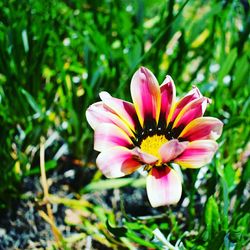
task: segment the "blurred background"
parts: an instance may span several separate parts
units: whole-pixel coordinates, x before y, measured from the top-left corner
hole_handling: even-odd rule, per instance
[[[249,35],[250,29],[249,0],[204,1],[186,0],[140,0],[136,1],[98,0],[81,1],[77,0],[39,1],[2,0],[0,4],[0,146],[0,207],[1,211],[0,226],[0,249],[38,249],[44,247],[72,249],[168,249],[164,242],[155,236],[154,231],[157,227],[172,244],[182,249],[247,249],[249,245],[249,224],[250,216],[249,185],[250,169],[249,163],[250,147],[249,141],[250,135],[250,76],[249,71],[250,51]],[[132,75],[141,66],[147,66],[161,83],[167,73],[175,80],[177,96],[181,96],[195,85],[213,101],[205,115],[220,118],[224,124],[223,134],[219,141],[219,150],[212,163],[200,170],[183,170],[183,196],[179,205],[166,208],[152,209],[148,203],[144,188],[145,182],[137,175],[116,180],[106,180],[97,169],[95,165],[96,154],[93,150],[93,132],[86,122],[85,111],[90,104],[99,100],[98,93],[104,90],[116,97],[131,101],[129,88]],[[55,222],[60,238],[56,240],[50,232],[50,223],[37,213],[44,210],[43,191],[40,181],[40,164],[41,142],[45,147],[45,165]]]

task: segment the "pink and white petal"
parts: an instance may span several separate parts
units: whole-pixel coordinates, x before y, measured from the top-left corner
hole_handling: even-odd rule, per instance
[[[127,133],[129,137],[133,137],[134,135],[132,131],[129,127],[121,118],[104,107],[104,106],[103,102],[98,102],[93,104],[87,109],[86,114],[87,121],[94,130],[102,123],[109,123],[114,124],[123,130]]]
[[[172,79],[168,74],[160,87],[161,95],[161,106],[160,115],[160,119],[164,119],[166,122],[167,125],[170,119],[171,109],[175,106],[172,104],[174,104],[176,96],[176,89],[174,83]]]
[[[197,87],[193,87],[191,91],[190,91],[182,98],[175,104],[175,106],[173,114],[171,117],[171,118],[172,123],[179,114],[184,107],[189,103],[194,100],[202,97],[202,95]]]
[[[190,142],[185,151],[178,157],[174,160],[174,162],[185,168],[199,168],[211,162],[212,159],[214,155],[218,148],[218,144],[215,141],[211,140],[197,140],[199,141],[194,141]]]
[[[142,151],[139,147],[135,147],[133,150],[137,156],[139,160],[142,164],[146,164],[151,165],[155,164],[159,159],[156,157],[148,153]]]
[[[98,126],[95,131],[94,138],[94,148],[96,151],[100,151],[100,152],[109,148],[116,146],[130,147],[134,144],[133,143],[127,134],[121,129],[115,125],[110,123],[103,123]]]
[[[130,89],[131,89],[131,94],[135,109],[140,123],[143,128],[146,120],[154,120],[157,124],[159,119],[161,102],[160,89],[157,80],[151,71],[143,67],[136,71],[132,78]]]
[[[173,204],[175,204],[180,200],[182,191],[182,187],[181,180],[176,171],[168,167],[153,167],[149,173],[149,174],[146,181],[146,186],[148,198],[152,207],[156,207],[168,205]]]
[[[181,126],[185,126],[191,122],[193,120],[199,117],[203,116],[204,112],[205,112],[208,102],[209,102],[207,98],[205,97],[201,97],[203,98],[196,99],[189,103],[184,107],[176,118],[173,125],[173,128]]]
[[[161,147],[159,150],[160,156],[161,154],[161,159],[162,163],[167,163],[173,160],[183,152],[187,147],[188,146],[188,142],[180,142],[176,139],[174,139],[169,141],[163,145]]]
[[[222,132],[223,124],[219,119],[211,117],[200,117],[190,122],[184,129],[179,136],[180,138],[184,138],[189,141],[202,140],[209,139],[216,140],[220,137]]]
[[[115,178],[122,177],[126,175],[130,174],[137,170],[141,165],[142,164],[138,161],[137,156],[133,151],[128,149],[124,147],[113,147],[101,152],[98,156],[96,160],[97,166],[101,171],[107,178]]]
[[[105,108],[106,108],[117,115],[118,116],[135,132],[137,120],[136,113],[135,109],[132,103],[127,102],[117,98],[112,97],[109,93],[105,92],[101,92],[99,95],[104,104]]]
[[[110,119],[107,119],[106,116],[104,116],[101,114],[105,112],[103,107],[103,103],[102,102],[98,102],[89,106],[87,110],[86,111],[86,118],[89,124],[93,130],[95,130],[97,126],[101,123],[106,123],[110,122]]]

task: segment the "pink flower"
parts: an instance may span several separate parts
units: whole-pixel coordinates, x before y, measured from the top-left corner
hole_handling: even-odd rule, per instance
[[[199,90],[195,87],[181,99],[177,101],[175,94],[175,86],[171,77],[167,75],[161,86],[159,86],[157,80],[151,71],[146,68],[142,67],[134,74],[131,83],[131,94],[133,103],[126,102],[120,99],[114,98],[106,92],[101,92],[100,97],[102,101],[95,103],[88,108],[86,114],[87,119],[90,125],[95,131],[94,140],[94,149],[100,152],[96,161],[98,167],[107,178],[115,178],[124,176],[132,173],[143,165],[148,174],[146,182],[147,193],[150,203],[154,207],[177,203],[181,196],[182,188],[181,181],[176,171],[170,167],[170,163],[176,163],[185,168],[199,168],[210,162],[214,155],[218,147],[215,140],[219,138],[222,132],[223,123],[216,118],[210,117],[202,117],[210,100],[202,95]]]

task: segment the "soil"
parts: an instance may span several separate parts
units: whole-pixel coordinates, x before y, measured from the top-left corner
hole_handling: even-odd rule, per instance
[[[23,179],[21,193],[23,194],[21,199],[14,201],[11,207],[6,211],[0,213],[0,250],[42,249],[46,249],[51,246],[54,240],[50,225],[42,219],[38,212],[40,210],[45,210],[45,206],[41,204],[43,193],[40,181],[40,176],[28,176]],[[59,162],[59,167],[47,173],[47,180],[50,185],[49,192],[60,197],[75,198],[75,196],[83,186],[83,183],[87,184],[92,178],[96,170],[95,168],[84,168],[74,164],[70,161],[64,159],[63,162]],[[152,209],[149,204],[145,204],[146,197],[146,193],[145,189],[136,189],[129,187],[122,188],[122,195],[124,199],[124,207],[127,213],[132,216],[142,216],[150,214],[156,214],[157,210]],[[66,213],[66,207],[62,205],[57,205],[53,204],[53,214],[55,218],[56,224],[64,237],[79,233],[79,228],[67,225],[64,220]],[[102,191],[91,195],[86,194],[84,198],[92,202],[97,202],[111,209],[113,200],[119,190],[115,190]],[[104,250],[108,248],[98,242],[91,241],[91,249],[100,249]],[[83,241],[79,241],[72,249],[85,249],[87,243],[85,238]]]

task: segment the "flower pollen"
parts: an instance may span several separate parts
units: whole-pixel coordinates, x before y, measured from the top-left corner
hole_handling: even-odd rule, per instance
[[[149,136],[147,137],[142,141],[140,146],[141,150],[147,153],[157,157],[159,159],[161,159],[161,157],[159,153],[159,150],[163,144],[164,144],[168,141],[165,135],[160,135],[154,134],[156,135]],[[155,166],[160,166],[161,164],[159,161],[158,162]]]

